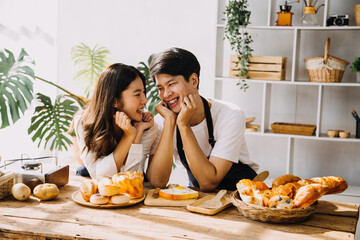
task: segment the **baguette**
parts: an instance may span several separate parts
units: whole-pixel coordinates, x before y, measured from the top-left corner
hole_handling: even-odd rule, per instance
[[[301,187],[297,192],[294,199],[294,203],[295,207],[304,208],[312,204],[327,192],[329,191],[329,189],[326,185],[318,184],[314,183],[316,184],[312,184]]]
[[[329,191],[325,194],[334,194],[344,192],[348,187],[348,185],[346,181],[340,177],[330,176],[326,176],[328,177],[317,177],[310,179],[313,181],[320,184],[326,185],[329,189]]]
[[[292,182],[284,185],[281,185],[272,189],[273,195],[276,195],[287,196],[291,198],[292,198],[296,195],[296,191],[297,192],[299,188],[300,190],[301,185],[296,182]]]

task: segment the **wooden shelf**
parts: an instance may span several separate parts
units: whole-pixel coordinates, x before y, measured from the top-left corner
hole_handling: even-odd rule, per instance
[[[350,30],[360,30],[360,26],[346,26],[340,27],[336,26],[332,27],[324,27],[320,26],[314,27],[294,26],[256,26],[250,25],[246,28],[248,29],[252,29],[269,30],[306,30],[315,31],[326,31],[345,30],[343,31]],[[225,28],[225,24],[218,24],[217,27],[220,28]]]
[[[249,79],[245,79],[246,82],[251,83],[264,83],[279,84],[298,85],[320,86],[324,86],[341,87],[360,87],[360,83],[354,82],[355,83],[350,82],[330,83],[323,83],[304,81],[295,81],[285,80],[281,81],[267,80],[259,80]],[[215,81],[232,81],[236,82],[240,80],[240,79],[235,78],[223,77],[216,76]]]

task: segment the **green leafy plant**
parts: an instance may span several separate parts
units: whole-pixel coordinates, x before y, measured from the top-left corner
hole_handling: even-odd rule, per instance
[[[85,87],[85,94],[87,98],[89,97],[91,92],[92,92],[99,75],[103,70],[107,66],[108,66],[111,60],[109,56],[110,52],[106,47],[96,44],[92,49],[84,43],[79,44],[74,46],[71,51],[71,58],[74,62],[74,64],[78,69],[78,71],[74,78],[76,80],[82,83]]]
[[[6,49],[5,49],[0,52],[0,93],[1,129],[10,126],[10,117],[13,124],[20,119],[20,111],[23,115],[28,106],[28,105],[33,99],[33,81],[35,77],[33,68],[35,63],[29,58],[27,53],[22,49],[17,60],[15,58],[12,52]]]
[[[356,57],[353,63],[352,64],[351,69],[352,67],[352,71],[356,72],[360,72],[360,57]]]
[[[250,46],[250,43],[253,42],[250,34],[246,31],[246,27],[250,24],[249,18],[250,20],[251,11],[247,10],[248,4],[248,0],[230,0],[227,5],[225,11],[226,18],[225,33],[225,37],[229,40],[232,50],[235,50],[239,56],[236,65],[240,73],[237,75],[241,78],[248,78],[247,74],[249,70],[249,60],[252,55],[253,50]],[[245,80],[246,79],[242,79],[236,84],[240,86],[240,90],[246,91],[248,86]]]
[[[150,76],[149,66],[154,56],[154,54],[152,54],[148,59],[147,64],[143,62],[139,62],[139,66],[136,68],[145,75],[146,81],[146,96],[148,100],[147,106],[146,107],[148,111],[152,112],[154,116],[158,113],[155,111],[155,107],[161,100],[158,94],[158,90],[155,83]]]
[[[13,125],[20,117],[19,109],[24,115],[24,113],[29,107],[34,97],[33,82],[37,80],[47,83],[65,92],[57,96],[54,103],[52,103],[50,97],[44,95],[40,93],[35,94],[41,105],[37,106],[35,109],[34,115],[31,120],[31,125],[28,130],[28,134],[32,136],[33,141],[39,141],[38,146],[39,148],[45,138],[44,147],[50,146],[50,150],[60,150],[67,149],[71,142],[71,136],[67,132],[75,112],[86,104],[88,99],[76,95],[56,84],[39,77],[35,76],[34,72],[35,64],[23,48],[16,61],[14,55],[9,49],[0,50],[0,74],[1,78],[0,83],[0,101],[1,129],[11,125],[9,120],[11,117]]]

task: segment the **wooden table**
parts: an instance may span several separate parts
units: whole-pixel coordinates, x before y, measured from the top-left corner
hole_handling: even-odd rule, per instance
[[[72,193],[78,190],[79,185],[83,178],[72,176],[69,184],[61,188],[59,197],[52,201],[39,201],[34,197],[24,202],[17,201],[11,196],[0,200],[0,239],[130,239],[256,239],[289,239],[293,240],[320,239],[354,239],[356,227],[359,215],[359,205],[324,201],[319,201],[319,210],[309,219],[299,224],[268,224],[250,220],[240,215],[236,207],[231,207],[213,216],[203,215],[187,211],[185,207],[153,207],[145,206],[141,203],[127,208],[107,209],[101,209],[85,207],[74,202],[71,197]]]

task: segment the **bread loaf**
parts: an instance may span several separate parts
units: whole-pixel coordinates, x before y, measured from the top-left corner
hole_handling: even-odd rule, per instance
[[[144,189],[143,184],[144,176],[142,172],[134,171],[135,172],[129,171],[127,172],[123,172],[113,175],[112,179],[114,183],[115,184],[121,187],[120,193],[127,193],[132,198],[138,198],[143,196],[144,194]]]
[[[300,186],[304,186],[309,185],[315,183],[315,182],[309,179],[302,179],[297,182]]]
[[[299,207],[303,208],[308,206],[315,202],[317,200],[327,192],[329,191],[329,189],[326,185],[318,184],[312,184],[301,187],[296,194],[294,199],[294,203],[295,207]]]
[[[289,196],[275,195],[269,201],[269,206],[270,208],[285,209],[289,209],[287,210],[293,209],[294,205],[294,201]]]
[[[298,190],[301,186],[301,185],[296,182],[292,182],[284,185],[281,185],[272,189],[273,195],[278,195],[287,196],[291,198],[293,198]]]
[[[268,207],[269,201],[269,199],[259,191],[249,187],[248,188],[244,188],[239,194],[243,202],[248,204],[252,204],[265,207]]]
[[[96,184],[95,180],[85,180],[87,181],[83,181],[80,185],[80,191],[82,196],[85,201],[89,202],[91,195],[95,194],[97,191],[97,182]]]
[[[320,184],[326,185],[329,189],[329,191],[325,194],[332,194],[344,192],[348,187],[348,185],[346,181],[340,177],[330,176],[326,176],[328,177],[317,177],[310,179],[313,181]]]
[[[277,186],[288,184],[286,183],[296,182],[300,180],[301,180],[301,178],[293,175],[291,174],[286,174],[284,175],[283,175],[275,179],[272,184],[272,188],[279,187]]]
[[[263,182],[259,181],[255,182],[249,179],[241,179],[236,185],[237,188],[239,193],[244,189],[249,187],[255,190],[262,191],[267,190],[270,188]]]

